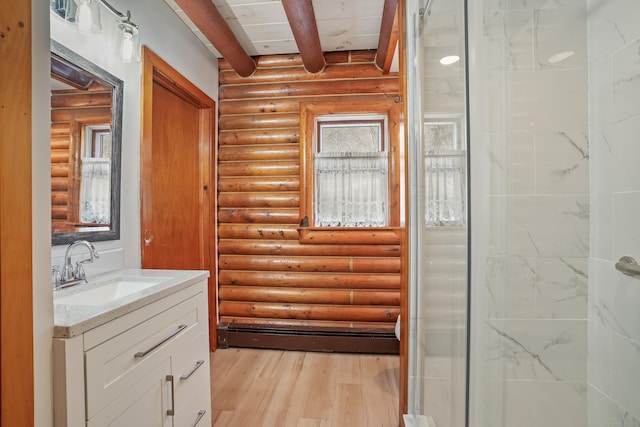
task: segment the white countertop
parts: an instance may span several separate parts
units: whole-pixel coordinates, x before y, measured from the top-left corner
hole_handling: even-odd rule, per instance
[[[161,270],[128,269],[106,274],[93,278],[89,277],[87,285],[78,285],[63,289],[54,291],[54,337],[66,338],[81,334],[89,330],[133,311],[143,306],[179,291],[209,277],[209,272],[205,270]],[[110,301],[104,304],[87,305],[58,303],[55,301],[77,293],[97,288],[111,281],[125,278],[138,278],[149,280],[155,278],[161,278],[160,282],[147,288]]]

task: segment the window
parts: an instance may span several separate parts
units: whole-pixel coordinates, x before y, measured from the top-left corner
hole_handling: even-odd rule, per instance
[[[317,139],[314,154],[314,227],[383,227],[387,225],[388,213],[388,153],[386,149],[386,116],[346,116],[342,117],[322,116],[316,118]]]
[[[449,226],[464,226],[466,222],[466,169],[465,165],[466,155],[465,147],[461,137],[459,116],[449,115],[430,115],[425,117],[424,130],[425,198],[425,223],[426,227]]]
[[[395,227],[399,226],[399,158],[398,153],[400,105],[389,99],[379,102],[319,103],[302,103],[301,108],[301,147],[304,151],[301,172],[301,211],[302,225],[314,229],[376,228]]]

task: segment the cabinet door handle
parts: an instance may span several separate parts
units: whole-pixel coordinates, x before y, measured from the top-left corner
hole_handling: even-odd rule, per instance
[[[206,413],[206,410],[200,410],[198,413],[197,419],[193,425],[193,427],[196,427],[199,422],[200,422]]]
[[[186,324],[181,324],[183,325],[179,325],[178,329],[162,340],[145,351],[143,351],[135,353],[134,357],[137,358],[141,358],[146,356],[151,352],[177,335],[187,328],[189,326]]]
[[[196,363],[196,365],[189,373],[181,375],[180,378],[180,380],[186,380],[197,370],[204,364],[204,360],[198,360]]]
[[[174,416],[175,414],[175,410],[174,389],[174,379],[173,375],[167,375],[166,377],[166,381],[171,383],[171,409],[167,409],[167,415],[170,416]]]

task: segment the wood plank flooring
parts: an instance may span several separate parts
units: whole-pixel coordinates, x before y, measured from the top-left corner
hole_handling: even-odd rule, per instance
[[[397,427],[399,418],[398,409],[398,391],[399,357],[392,355],[378,355],[308,352],[230,348],[218,350],[211,355],[212,418],[214,427]]]

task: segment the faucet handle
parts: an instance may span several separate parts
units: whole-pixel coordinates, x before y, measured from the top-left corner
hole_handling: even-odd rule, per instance
[[[60,285],[62,281],[62,277],[61,273],[60,268],[58,265],[54,265],[51,269],[52,277],[52,283],[54,286],[54,288]]]
[[[80,261],[76,262],[76,267],[75,271],[74,276],[77,279],[86,279],[86,274],[82,264],[88,261],[84,260],[86,261]]]

